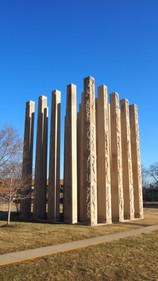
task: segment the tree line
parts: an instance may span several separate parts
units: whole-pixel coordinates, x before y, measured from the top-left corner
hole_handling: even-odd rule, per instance
[[[142,183],[143,187],[148,188],[154,188],[158,189],[158,162],[155,162],[152,164],[147,168],[146,169],[143,165],[142,168]]]

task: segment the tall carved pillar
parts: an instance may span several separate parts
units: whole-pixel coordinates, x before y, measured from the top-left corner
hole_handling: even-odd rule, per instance
[[[79,106],[79,112],[77,114],[77,198],[78,214],[78,220],[79,222],[80,214],[80,167],[81,159],[80,155],[81,147],[81,103]]]
[[[109,117],[109,109],[107,91],[107,87],[103,85],[98,88],[97,110],[96,118],[97,124],[97,182],[98,186],[97,190],[98,202],[98,222],[103,223],[111,223],[111,187],[110,164],[110,150]]]
[[[64,219],[64,213],[66,210],[67,203],[66,201],[68,197],[68,192],[67,188],[64,187],[68,185],[67,181],[68,179],[67,175],[69,174],[69,165],[66,165],[67,162],[68,164],[68,140],[67,135],[69,134],[68,131],[69,127],[68,129],[67,118],[67,109],[66,107],[66,111],[64,126],[64,179],[63,183],[64,182],[63,199],[64,199],[63,202],[64,203],[63,206],[63,221]]]
[[[48,124],[48,114],[47,99],[44,95],[39,97],[38,110],[37,132],[36,148],[35,173],[34,195],[34,217],[38,219],[45,219],[46,217],[46,192],[47,170],[47,146]]]
[[[78,129],[78,161],[79,181],[78,190],[79,198],[78,203],[79,201],[78,210],[78,218],[80,222],[83,222],[86,212],[86,201],[84,200],[86,197],[86,195],[84,185],[84,93],[82,93],[82,100],[80,106],[80,121]]]
[[[71,224],[77,223],[78,219],[76,218],[78,217],[77,212],[77,125],[76,104],[76,86],[72,84],[71,84],[67,86],[67,103],[66,116],[65,120],[66,124],[65,129],[66,127],[66,131],[65,138],[66,136],[65,145],[65,171],[64,176],[65,174],[64,183],[64,222],[67,223],[73,223]]]
[[[97,178],[96,155],[96,122],[95,99],[95,95],[94,78],[90,77],[88,77],[84,79],[84,146],[83,150],[84,160],[84,200],[86,203],[85,215],[82,221],[86,224],[93,225],[97,224]]]
[[[112,203],[112,219],[115,221],[120,221],[120,222],[124,220],[124,206],[123,193],[122,172],[122,154],[121,137],[121,133],[120,114],[119,101],[119,97],[117,93],[112,93],[110,96],[110,101],[111,123],[111,181]]]
[[[138,110],[136,105],[130,105],[129,110],[130,108],[130,118],[131,138],[131,143],[132,159],[133,179],[134,195],[134,199],[135,217],[138,218],[143,218],[143,207],[142,188],[142,184],[141,169],[140,150],[139,132],[138,117]]]
[[[60,219],[60,112],[61,96],[61,92],[56,90],[52,92],[52,102],[51,115],[50,144],[49,175],[48,197],[48,214],[47,216],[49,221],[54,222],[59,221]]]
[[[20,203],[20,215],[22,218],[26,218],[31,216],[31,197],[32,177],[32,172],[33,152],[33,142],[34,124],[34,120],[35,104],[33,101],[29,101],[26,103],[25,120],[24,139],[23,158],[22,174],[24,185],[26,185],[26,189],[22,190],[22,199]]]
[[[124,215],[125,219],[134,219],[134,204],[133,183],[133,174],[132,169],[131,148],[131,135],[130,131],[129,110],[129,103],[127,99],[124,99],[120,101],[121,116],[121,124],[122,154],[122,158],[123,178],[123,183],[124,203]]]

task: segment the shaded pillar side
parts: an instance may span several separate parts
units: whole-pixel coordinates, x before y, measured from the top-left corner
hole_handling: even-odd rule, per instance
[[[24,138],[23,157],[23,162],[22,171],[23,185],[27,186],[22,191],[21,195],[22,199],[20,203],[20,216],[23,218],[27,218],[31,216],[31,204],[32,174],[33,154],[33,142],[34,126],[34,122],[35,104],[33,101],[29,101],[26,103],[25,120]]]
[[[59,211],[60,203],[60,112],[61,96],[61,92],[57,90],[56,90],[52,92],[52,100],[51,119],[51,123],[50,140],[49,171],[49,176],[48,197],[48,220],[52,222],[58,222],[60,218],[60,209]]]
[[[76,86],[72,84],[71,84],[67,86],[67,98],[66,119],[66,138],[65,157],[66,163],[65,161],[65,168],[64,191],[65,189],[64,198],[64,222],[67,223],[73,223],[71,224],[77,223],[78,219],[77,210],[77,129],[76,96]]]
[[[35,174],[34,195],[34,208],[33,212],[36,219],[46,219],[46,193],[47,171],[47,147],[48,125],[48,114],[47,99],[44,95],[39,97],[38,110],[37,130],[36,147],[36,151],[35,170]]]

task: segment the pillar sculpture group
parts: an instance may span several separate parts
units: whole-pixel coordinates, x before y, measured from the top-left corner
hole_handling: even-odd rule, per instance
[[[81,96],[78,113],[77,110],[77,92],[76,85],[72,84],[67,86],[67,95],[63,145],[64,147],[64,173],[63,200],[61,204],[60,170],[61,166],[60,159],[60,145],[62,140],[60,139],[61,123],[60,118],[61,92],[55,89],[52,93],[51,120],[50,121],[50,140],[48,145],[48,115],[47,98],[43,96],[39,97],[37,124],[36,154],[35,163],[35,170],[33,198],[33,217],[36,219],[46,219],[50,222],[59,222],[62,218],[65,223],[73,224],[80,223],[88,225],[95,225],[101,223],[109,224],[115,221],[122,222],[127,219],[130,220],[143,218],[140,148],[138,116],[137,105],[130,105],[127,99],[119,100],[119,94],[115,92],[108,96],[108,90],[106,86],[102,85],[98,87],[98,93],[95,93],[95,81],[93,77],[88,77],[84,79],[83,92]],[[33,159],[33,127],[34,103],[28,102],[26,110],[24,142],[25,146],[24,153],[29,152],[29,158],[28,164],[27,168],[23,169],[23,175],[31,174]],[[24,218],[30,216],[31,210],[31,201],[24,200],[21,204],[21,213]],[[49,165],[47,170],[47,156],[48,152]],[[28,160],[24,157],[24,164]]]

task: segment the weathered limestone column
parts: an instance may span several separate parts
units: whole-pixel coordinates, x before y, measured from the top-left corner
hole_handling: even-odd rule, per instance
[[[132,159],[133,179],[134,195],[134,199],[135,217],[138,218],[143,218],[143,207],[142,188],[142,184],[141,169],[140,150],[139,132],[138,117],[138,110],[136,105],[130,105],[129,110],[130,108],[130,118],[131,138],[131,143]]]
[[[120,221],[120,222],[124,220],[124,208],[123,193],[122,172],[122,156],[121,137],[121,133],[120,114],[119,101],[119,97],[117,93],[113,93],[111,94],[110,95],[110,101],[111,123],[111,181],[112,203],[112,220],[116,221]]]
[[[98,88],[97,110],[96,118],[97,124],[97,182],[98,186],[97,190],[98,202],[98,222],[103,223],[110,223],[112,222],[111,217],[111,187],[110,164],[110,145],[109,122],[109,109],[107,91],[107,87],[104,85]]]
[[[80,214],[80,206],[79,208],[80,204],[80,166],[81,160],[80,156],[81,144],[81,103],[79,106],[79,112],[77,114],[77,198],[78,214],[78,220],[79,222]]]
[[[76,99],[76,86],[72,84],[71,84],[67,86],[67,99],[66,120],[65,118],[66,124],[66,135],[65,133],[66,138],[65,147],[65,168],[64,189],[64,222],[66,223],[70,223],[72,224],[77,223],[78,219],[76,218],[78,217],[77,212],[77,126]]]
[[[84,199],[86,198],[86,194],[84,184],[84,93],[82,93],[82,100],[80,106],[80,124],[78,130],[78,162],[79,179],[78,192],[79,196],[78,203],[79,201],[78,212],[78,220],[81,222],[83,222],[86,215],[86,202]]]
[[[39,97],[38,112],[37,130],[36,151],[35,174],[34,195],[34,217],[38,219],[45,219],[46,217],[46,192],[47,170],[47,147],[48,125],[48,114],[47,99],[44,95]]]
[[[124,100],[120,100],[121,118],[121,130],[122,150],[122,158],[123,178],[123,183],[124,203],[124,215],[125,219],[130,219],[130,220],[134,219],[134,204],[133,183],[133,174],[132,169],[131,148],[131,135],[130,131],[129,110],[129,103],[127,99],[122,99]]]
[[[51,118],[51,122],[50,143],[50,149],[49,170],[49,177],[48,196],[48,212],[47,216],[48,220],[52,222],[56,222],[60,220],[60,112],[61,96],[61,92],[56,90],[52,92],[52,99]]]
[[[26,103],[25,120],[24,139],[23,157],[23,161],[22,172],[23,182],[26,186],[26,189],[22,190],[22,198],[23,198],[20,203],[20,215],[22,218],[26,218],[31,216],[31,197],[32,177],[32,172],[33,152],[33,142],[34,124],[34,120],[35,104],[33,101],[29,101]]]
[[[95,95],[94,78],[90,77],[88,77],[84,79],[84,152],[83,150],[84,156],[84,190],[85,188],[84,196],[84,200],[86,203],[85,217],[83,218],[83,222],[86,224],[93,225],[97,224],[97,178],[96,155],[96,122],[95,99]]]
[[[69,153],[68,146],[68,137],[67,139],[68,132],[69,126],[68,128],[67,119],[67,108],[66,106],[66,111],[64,126],[64,176],[63,183],[64,181],[63,197],[63,221],[64,219],[64,214],[65,210],[64,209],[66,208],[66,204],[70,203],[69,202],[65,204],[66,197],[67,199],[68,197],[68,192],[67,188],[64,187],[68,185],[67,181],[68,179],[67,175],[69,174],[69,165],[66,165],[67,162],[68,164],[68,151]]]

